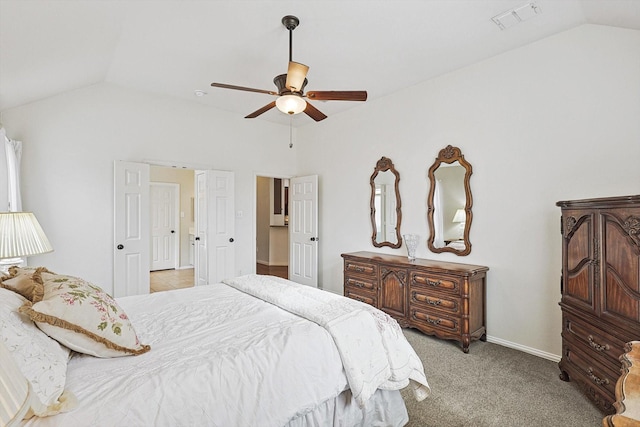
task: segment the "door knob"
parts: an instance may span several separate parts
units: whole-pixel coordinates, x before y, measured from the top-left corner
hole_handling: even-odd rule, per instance
[[[200,240],[200,237],[195,237],[195,240],[198,241]]]
[[[319,241],[319,238],[317,237],[311,237],[310,240],[313,241]]]
[[[175,234],[175,230],[171,230],[172,235],[174,232]]]
[[[118,250],[121,250],[125,247],[121,244],[118,244],[117,247]]]
[[[229,242],[234,242],[234,239],[233,238],[229,238]]]

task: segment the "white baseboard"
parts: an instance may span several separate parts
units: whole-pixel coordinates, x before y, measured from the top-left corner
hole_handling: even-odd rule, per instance
[[[268,261],[260,260],[256,260],[256,263],[259,264],[268,266],[269,264],[269,262]]]
[[[491,336],[487,336],[487,341],[493,343],[506,347],[511,348],[546,359],[551,361],[558,362],[561,360],[561,356],[546,352],[533,348],[525,346],[495,337]]]
[[[188,265],[184,266],[181,266],[177,268],[179,270],[188,269],[192,269],[195,267],[192,265]]]

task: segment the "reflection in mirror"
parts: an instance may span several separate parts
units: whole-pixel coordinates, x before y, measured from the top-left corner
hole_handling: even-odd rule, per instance
[[[399,192],[399,183],[400,177],[391,160],[383,156],[377,163],[373,173],[370,178],[371,192],[370,208],[371,214],[371,220],[373,232],[372,237],[372,242],[375,247],[380,247],[387,246],[393,248],[399,248],[402,243],[400,232],[401,216],[401,202]]]
[[[429,170],[430,188],[428,199],[428,220],[431,234],[428,243],[429,249],[434,253],[449,252],[463,256],[471,253],[471,244],[469,240],[469,234],[472,217],[472,199],[469,182],[472,168],[461,153],[460,149],[449,145],[440,152],[434,163]]]

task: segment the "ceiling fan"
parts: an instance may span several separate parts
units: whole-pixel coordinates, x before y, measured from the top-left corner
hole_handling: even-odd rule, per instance
[[[249,114],[244,118],[255,118],[275,107],[286,114],[293,115],[303,112],[316,121],[320,121],[328,117],[308,102],[308,100],[329,101],[337,100],[344,101],[367,101],[367,91],[310,91],[305,94],[304,89],[309,81],[305,78],[310,67],[292,60],[292,43],[293,31],[299,24],[299,20],[296,16],[287,15],[280,20],[289,32],[289,63],[287,73],[276,76],[273,81],[278,91],[272,91],[212,82],[210,86],[221,88],[261,93],[277,96],[276,100]]]

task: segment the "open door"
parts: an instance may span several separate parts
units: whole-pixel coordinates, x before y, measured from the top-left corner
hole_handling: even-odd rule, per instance
[[[148,164],[119,161],[114,161],[114,273],[113,296],[118,297],[149,293],[149,180],[150,170]]]
[[[194,272],[196,285],[202,285],[219,282],[226,278],[235,277],[235,247],[234,242],[235,228],[234,205],[234,172],[205,170],[195,172],[195,214],[195,243]]]
[[[180,189],[178,184],[150,182],[150,214],[151,236],[151,271],[173,269],[178,268],[180,232],[179,209]]]
[[[304,176],[290,179],[289,196],[289,225],[290,245],[289,280],[306,285],[316,287],[318,286],[318,175]]]

